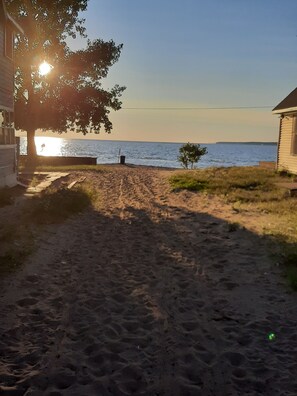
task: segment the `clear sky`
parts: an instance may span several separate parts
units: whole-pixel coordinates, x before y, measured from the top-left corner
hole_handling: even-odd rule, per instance
[[[279,119],[271,114],[271,109],[297,86],[297,0],[149,0],[89,0],[88,11],[82,15],[86,20],[87,33],[91,39],[100,38],[107,40],[112,39],[118,44],[123,43],[124,47],[119,62],[112,68],[103,86],[111,87],[116,83],[127,86],[123,96],[123,109],[110,115],[115,129],[111,135],[101,134],[100,139],[192,142],[203,143],[219,141],[277,141]],[[272,106],[266,109],[216,110],[134,110],[129,108],[152,108],[234,107],[238,106]],[[80,39],[70,45],[74,48],[79,48],[84,44]]]

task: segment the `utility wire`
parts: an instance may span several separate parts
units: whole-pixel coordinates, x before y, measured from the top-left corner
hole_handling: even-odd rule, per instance
[[[263,109],[267,108],[271,109],[275,106],[236,106],[234,107],[123,107],[122,110],[231,110],[250,109]]]

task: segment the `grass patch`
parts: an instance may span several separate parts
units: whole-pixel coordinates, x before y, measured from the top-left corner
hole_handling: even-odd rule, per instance
[[[102,165],[71,165],[59,166],[41,165],[37,165],[32,168],[32,172],[67,172],[82,171],[86,171],[101,172],[106,171],[105,167]],[[21,163],[19,167],[20,171],[24,171],[26,168],[27,170],[26,165]]]
[[[81,171],[87,171],[102,172],[105,168],[101,165],[80,165],[60,166],[48,166],[42,165],[44,166],[38,166],[36,167],[36,171],[51,172],[62,172]]]
[[[84,183],[73,189],[63,188],[46,190],[41,196],[34,198],[30,203],[30,208],[28,212],[28,215],[32,221],[38,224],[43,224],[60,223],[72,215],[79,213],[95,202],[98,197],[98,195],[93,187]]]
[[[34,241],[33,234],[30,228],[26,225],[22,223],[22,219],[19,219],[19,223],[14,225],[10,224],[1,225],[0,230],[0,274],[12,272],[18,268],[23,263],[27,256],[31,254],[34,248]]]
[[[3,274],[10,273],[16,270],[23,264],[25,259],[33,252],[34,244],[30,243],[20,249],[12,248],[7,251],[3,254],[0,255],[0,274]]]
[[[38,234],[42,229],[42,225],[53,224],[59,223],[65,220],[72,215],[81,212],[89,206],[97,203],[99,195],[94,186],[87,182],[84,182],[70,189],[62,187],[54,187],[35,197],[25,202],[18,217],[10,218],[11,222],[0,224],[0,275],[14,271],[22,265],[27,257],[35,250],[35,239],[34,235]]]
[[[287,193],[274,184],[282,178],[270,170],[253,167],[232,167],[230,168],[210,168],[206,169],[180,173],[173,175],[169,180],[171,185],[174,190],[181,189],[187,189],[193,191],[199,191],[203,190],[213,194],[223,196],[229,202],[241,202],[245,203],[254,202],[269,202],[282,200]]]
[[[295,240],[297,243],[297,222],[296,197],[290,197],[287,190],[279,187],[275,184],[286,181],[293,177],[288,175],[282,176],[272,170],[255,167],[232,167],[230,168],[211,168],[193,171],[185,171],[174,174],[169,180],[173,190],[187,189],[193,191],[204,191],[210,194],[222,197],[224,201],[233,205],[233,209],[237,212],[256,212],[262,214],[278,215],[277,221],[275,221],[276,227],[273,231],[273,234],[280,234],[284,233],[291,238],[295,232],[296,236]]]
[[[171,177],[170,182],[174,190],[176,191],[184,189],[192,191],[202,191],[206,189],[207,187],[207,181],[194,178],[191,174],[178,174]]]
[[[281,255],[281,260],[288,283],[293,290],[297,290],[297,198],[289,196],[288,191],[277,186],[276,183],[294,181],[296,176],[285,174],[279,174],[269,169],[265,169],[257,167],[232,167],[230,168],[215,168],[201,169],[193,171],[186,171],[175,173],[169,180],[174,191],[184,189],[192,191],[204,191],[211,195],[215,195],[219,196],[226,202],[232,204],[233,211],[240,215],[248,214],[257,216],[259,219],[259,224],[264,224],[258,231],[260,235],[264,235],[270,243],[271,249],[277,251],[277,255]],[[250,221],[245,216],[235,218],[241,223],[234,222],[230,222],[227,227],[228,232],[233,232],[241,228],[246,226],[245,221]]]

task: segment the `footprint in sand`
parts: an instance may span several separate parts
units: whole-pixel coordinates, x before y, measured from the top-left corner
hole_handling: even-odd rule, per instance
[[[184,322],[182,325],[185,330],[190,332],[195,330],[198,326],[198,325],[197,321],[187,321],[189,322]]]
[[[32,298],[28,298],[30,297],[26,298],[25,298],[17,301],[17,305],[19,305],[21,307],[25,307],[29,306],[34,305],[39,302],[37,301],[39,300]]]
[[[210,366],[213,362],[215,358],[215,355],[212,353],[208,351],[203,351],[205,352],[201,352],[198,354],[199,360],[200,360],[204,363]]]
[[[75,374],[67,370],[68,371],[64,370],[66,371],[57,372],[51,375],[49,379],[49,382],[54,385],[57,389],[62,390],[69,388],[72,385],[76,382],[76,378]]]
[[[228,360],[231,364],[233,366],[237,366],[235,367],[241,366],[241,364],[245,361],[245,357],[243,354],[236,352],[229,351],[222,354],[223,359],[224,359]]]
[[[38,283],[36,282],[40,281],[40,277],[37,276],[39,275],[28,275],[25,280],[30,283]]]
[[[237,378],[244,378],[246,375],[246,371],[243,369],[239,368],[235,368],[232,372],[232,375]]]

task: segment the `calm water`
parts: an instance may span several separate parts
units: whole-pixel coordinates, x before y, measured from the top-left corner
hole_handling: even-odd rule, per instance
[[[36,137],[36,144],[38,155],[69,156],[86,156],[97,157],[97,164],[114,163],[118,162],[119,154],[126,156],[126,163],[141,165],[146,165],[168,167],[181,167],[177,159],[178,151],[182,144],[178,143],[121,142],[119,141],[95,140],[75,140],[59,138],[45,137]],[[199,167],[241,166],[258,165],[259,161],[276,161],[276,156],[277,146],[256,144],[249,145],[245,144],[207,144],[208,153],[199,162]],[[21,154],[26,154],[26,138],[21,138]]]

